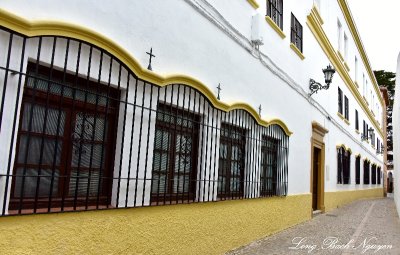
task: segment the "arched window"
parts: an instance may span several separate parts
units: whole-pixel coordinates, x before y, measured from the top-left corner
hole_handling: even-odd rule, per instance
[[[267,16],[269,16],[282,31],[283,29],[283,0],[267,0]]]
[[[360,165],[361,157],[362,156],[358,155],[355,160],[355,184],[360,184]]]
[[[343,147],[339,147],[337,151],[337,158],[338,162],[336,163],[338,164],[337,169],[337,183],[340,184],[350,184],[350,162],[351,152]]]
[[[366,184],[370,184],[370,162],[369,164],[368,160],[364,160],[363,168],[364,168],[363,174],[364,176],[364,182],[362,183]]]
[[[377,184],[380,185],[381,183],[381,167],[378,167],[377,170]]]
[[[371,184],[375,185],[377,182],[377,169],[375,164],[373,164],[371,168]]]

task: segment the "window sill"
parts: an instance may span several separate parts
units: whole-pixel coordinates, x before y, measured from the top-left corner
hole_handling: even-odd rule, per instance
[[[304,61],[305,57],[299,49],[292,43],[291,42],[290,47],[298,56],[299,56],[302,61],[303,59]]]
[[[348,62],[344,62],[344,65],[348,72],[349,70],[350,72],[350,68],[347,63]]]
[[[355,130],[356,133],[359,134],[360,134],[360,131],[359,130]]]
[[[341,114],[342,113],[337,112],[337,115],[348,125],[350,125],[350,121],[345,118],[346,117]]]
[[[255,9],[258,9],[259,7],[259,5],[256,0],[247,0],[250,5]]]
[[[265,16],[265,18],[267,22],[273,29],[273,31],[274,29],[283,40],[286,36],[281,29],[269,16]]]
[[[341,60],[342,61],[344,61],[344,58],[339,50],[338,49],[337,53],[339,57]]]

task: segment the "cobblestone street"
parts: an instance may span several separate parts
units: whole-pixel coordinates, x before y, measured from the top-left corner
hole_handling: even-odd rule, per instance
[[[393,198],[384,198],[382,199],[362,200],[354,202],[338,209],[316,216],[312,220],[288,229],[269,237],[254,242],[246,246],[230,252],[229,254],[336,254],[400,254],[400,222],[396,212]]]

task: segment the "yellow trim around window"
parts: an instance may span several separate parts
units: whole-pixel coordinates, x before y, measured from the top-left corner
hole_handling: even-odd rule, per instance
[[[301,51],[292,43],[290,43],[290,47],[298,56],[302,61],[303,59],[304,61],[305,57]]]
[[[279,26],[268,16],[265,16],[265,19],[269,25],[273,28],[273,31],[274,29],[283,40],[286,36]]]
[[[258,9],[259,7],[259,5],[256,0],[247,0],[248,4],[249,2],[250,4],[254,9]]]
[[[344,115],[343,115],[339,112],[337,112],[337,115],[348,125],[350,125],[350,121],[346,119]]]
[[[347,151],[351,153],[352,153],[352,152],[351,148],[348,147],[344,144],[338,144],[337,146],[336,144],[336,149],[342,148],[341,147],[345,149],[345,151]]]
[[[382,95],[381,95],[379,87],[374,74],[371,67],[369,60],[367,56],[363,45],[359,34],[354,21],[351,14],[349,7],[346,0],[338,0],[338,3],[344,15],[344,16],[354,40],[361,57],[364,63],[366,69],[374,86],[377,95],[381,104],[382,108],[384,107],[384,103]]]
[[[368,105],[363,99],[355,84],[346,68],[328,38],[325,32],[314,13],[315,12],[311,12],[307,17],[307,21],[306,22],[312,33],[320,45],[322,49],[330,60],[333,66],[344,82],[349,89],[352,94],[366,114],[377,131],[381,137],[384,137],[382,129],[379,124],[372,115]]]
[[[22,34],[29,37],[50,35],[53,36],[63,36],[85,41],[105,50],[118,59],[128,67],[139,78],[162,87],[174,84],[184,84],[196,89],[208,99],[214,107],[227,112],[234,110],[243,110],[249,113],[256,121],[260,125],[267,127],[271,125],[279,125],[289,137],[292,133],[283,121],[279,119],[266,120],[261,118],[258,113],[253,107],[246,103],[240,102],[235,102],[230,104],[220,101],[208,87],[200,81],[190,76],[178,74],[173,74],[166,76],[161,75],[143,68],[135,58],[125,49],[107,37],[97,32],[81,26],[58,21],[29,21],[7,11],[0,9],[0,24],[4,27]]]

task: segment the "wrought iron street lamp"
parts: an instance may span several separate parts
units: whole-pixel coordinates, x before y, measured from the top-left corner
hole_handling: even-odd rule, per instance
[[[309,95],[311,96],[313,94],[318,92],[318,90],[325,89],[325,90],[329,89],[330,83],[332,82],[332,78],[335,72],[336,72],[334,68],[329,64],[327,67],[327,68],[322,70],[324,74],[325,78],[325,85],[323,85],[320,83],[312,79],[310,79],[309,87],[311,92]]]

